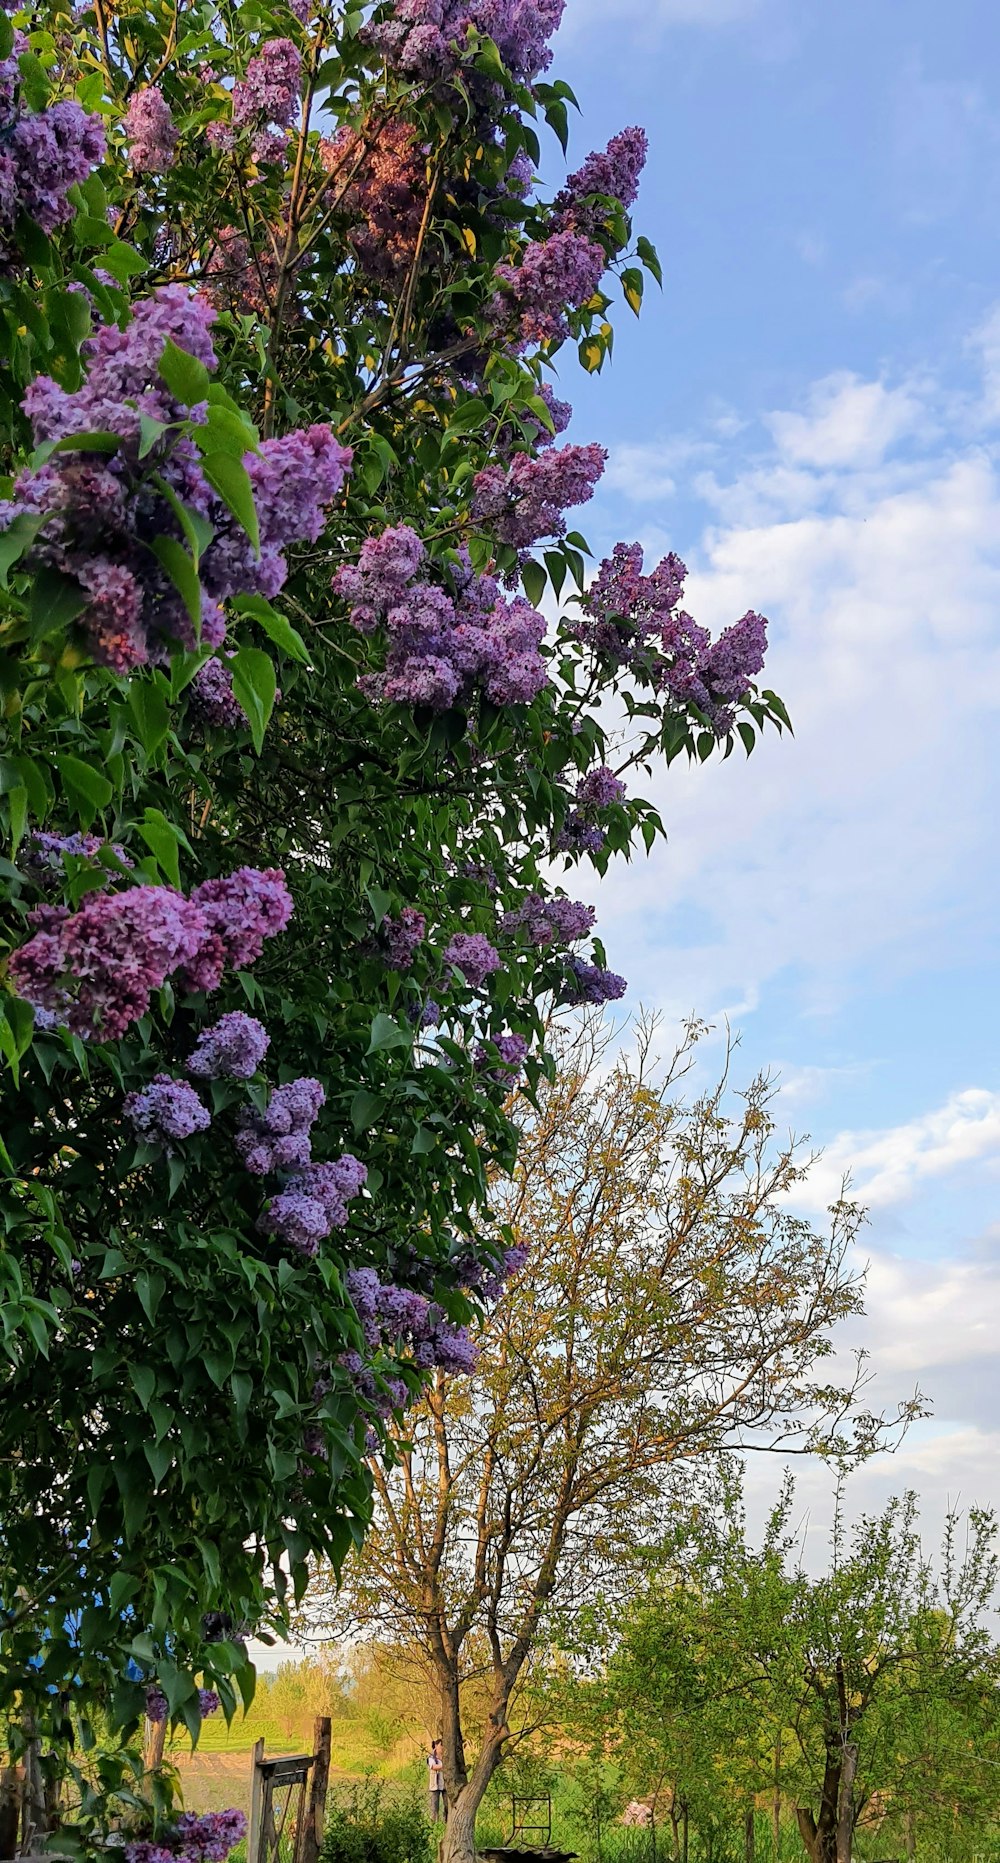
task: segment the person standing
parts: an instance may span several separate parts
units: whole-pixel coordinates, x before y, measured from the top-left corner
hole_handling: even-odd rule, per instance
[[[430,1818],[432,1822],[447,1821],[447,1807],[444,1786],[442,1740],[434,1739],[427,1757]]]

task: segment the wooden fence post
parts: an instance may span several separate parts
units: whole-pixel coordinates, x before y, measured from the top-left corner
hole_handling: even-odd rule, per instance
[[[252,1771],[250,1809],[247,1842],[247,1863],[257,1863],[260,1845],[262,1819],[263,1779],[260,1767],[264,1754],[264,1738],[260,1737],[252,1750],[251,1763]]]
[[[318,1716],[314,1722],[314,1762],[311,1770],[306,1812],[299,1846],[297,1863],[317,1863],[324,1836],[326,1803],[331,1760],[331,1719],[327,1716]]]

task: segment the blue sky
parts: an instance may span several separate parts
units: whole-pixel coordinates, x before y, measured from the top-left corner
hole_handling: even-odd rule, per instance
[[[922,1384],[936,1410],[893,1460],[858,1477],[859,1506],[911,1482],[924,1493],[932,1532],[948,1497],[1000,1502],[1000,1427],[995,1339],[1000,1318],[1000,1032],[996,985],[1000,660],[1000,14],[981,0],[629,0],[569,0],[553,68],[576,88],[584,115],[573,123],[572,164],[626,123],[643,122],[653,145],[635,222],[657,244],[666,277],[637,324],[622,306],[613,364],[598,381],[563,371],[576,413],[571,437],[609,445],[609,471],[583,526],[597,552],[638,536],[653,557],[674,547],[690,565],[690,611],[717,628],[755,606],[772,620],[767,680],[787,699],[797,735],[714,769],[672,773],[656,786],[671,836],[643,870],[618,870],[595,894],[612,965],[631,977],[630,1003],[730,1020],[742,1033],[742,1066],[780,1070],[785,1118],[826,1149],[806,1197],[819,1212],[846,1168],[873,1212],[864,1247],[872,1262],[867,1343],[886,1399]],[[821,1479],[809,1477],[802,1491],[823,1512]]]

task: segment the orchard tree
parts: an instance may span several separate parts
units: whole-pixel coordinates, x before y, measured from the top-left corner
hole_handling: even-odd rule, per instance
[[[591,1714],[603,1710],[623,1749],[642,1752],[651,1771],[687,1785],[690,1753],[700,1752],[703,1776],[727,1790],[734,1825],[741,1800],[768,1786],[768,1755],[779,1754],[778,1788],[792,1800],[808,1863],[850,1863],[856,1830],[892,1819],[913,1856],[920,1829],[933,1836],[957,1816],[975,1824],[995,1791],[981,1769],[998,1736],[998,1654],[987,1624],[998,1586],[994,1518],[982,1509],[970,1512],[964,1549],[958,1546],[959,1520],[950,1517],[937,1570],[921,1549],[915,1497],[910,1493],[846,1533],[838,1507],[828,1572],[816,1580],[803,1571],[789,1527],[793,1490],[787,1486],[759,1549],[747,1545],[741,1508],[731,1498],[722,1532],[706,1518],[681,1554],[674,1534],[645,1596],[624,1611],[609,1641],[615,1643],[604,1675],[594,1686]]]
[[[514,1111],[520,1137],[516,1169],[492,1190],[497,1239],[515,1273],[485,1325],[475,1378],[440,1369],[412,1412],[395,1426],[396,1458],[370,1462],[377,1506],[363,1548],[343,1568],[340,1585],[308,1593],[307,1618],[341,1632],[351,1624],[418,1649],[437,1689],[449,1814],[444,1855],[458,1863],[473,1857],[476,1814],[510,1736],[511,1700],[560,1615],[584,1603],[596,1584],[634,1583],[628,1556],[695,1472],[727,1450],[761,1447],[862,1453],[882,1432],[878,1421],[852,1412],[855,1391],[816,1377],[836,1322],[861,1308],[861,1288],[846,1259],[858,1212],[841,1205],[826,1236],[791,1214],[786,1196],[801,1170],[793,1150],[776,1143],[767,1083],[758,1080],[731,1106],[726,1083],[686,1104],[678,1088],[690,1058],[690,1040],[665,1070],[656,1065],[651,1024],[637,1028],[635,1054],[610,1058],[608,1032],[592,1021],[562,1051],[556,1078]],[[468,1710],[484,1672],[490,1692],[478,1725]]]

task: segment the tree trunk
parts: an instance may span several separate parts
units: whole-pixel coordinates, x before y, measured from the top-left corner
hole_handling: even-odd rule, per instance
[[[16,1851],[21,1808],[21,1778],[16,1767],[9,1765],[0,1772],[0,1858],[13,1858]]]
[[[744,1853],[745,1863],[755,1863],[755,1809],[752,1800],[745,1810],[744,1831]]]
[[[818,1820],[810,1807],[796,1806],[796,1821],[810,1863],[838,1863],[838,1839],[841,1804],[841,1781],[847,1750],[839,1729],[828,1730],[824,1772]]]
[[[916,1817],[914,1809],[909,1807],[904,1816],[904,1824],[906,1855],[909,1863],[915,1863],[916,1855]]]
[[[451,1782],[455,1774],[448,1764],[447,1736],[443,1744],[444,1772],[446,1789],[447,1817],[440,1852],[441,1863],[475,1863],[475,1828],[478,1811],[501,1757],[505,1723],[502,1736],[495,1733],[485,1741],[470,1777],[455,1791]]]
[[[858,1762],[858,1745],[845,1740],[843,1748],[843,1761],[841,1770],[836,1837],[836,1863],[851,1863],[855,1819],[854,1788]]]
[[[781,1810],[780,1774],[782,1747],[780,1732],[775,1743],[774,1770],[774,1780],[772,1804],[773,1863],[780,1863]]]
[[[689,1851],[689,1812],[686,1800],[682,1808],[682,1863],[688,1863]]]

